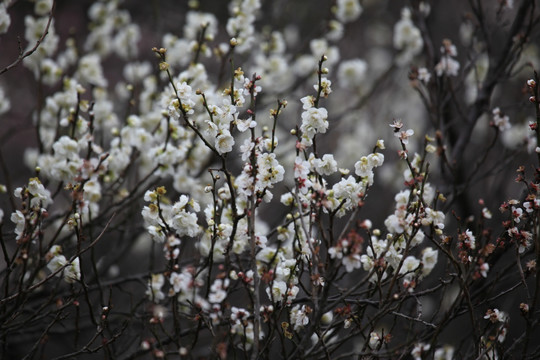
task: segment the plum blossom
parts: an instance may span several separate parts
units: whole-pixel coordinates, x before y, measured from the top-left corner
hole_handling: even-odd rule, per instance
[[[197,40],[198,37],[204,26],[205,29],[205,35],[208,39],[212,39],[216,35],[217,31],[218,22],[214,14],[204,12],[194,11],[189,11],[186,15],[186,22],[183,29],[184,33],[184,38],[191,40]]]
[[[6,95],[5,91],[0,85],[0,115],[1,115],[9,111],[11,107],[9,99]]]
[[[510,120],[508,116],[503,113],[502,112],[499,107],[497,107],[492,110],[493,120],[493,124],[501,131],[505,131],[511,128]]]
[[[504,323],[507,319],[507,315],[503,312],[496,308],[492,309],[488,309],[483,319],[487,319],[493,323],[502,322]]]
[[[414,360],[421,360],[423,359],[423,355],[427,353],[431,347],[431,345],[430,344],[422,343],[417,343],[414,347],[411,352],[412,357],[413,355]]]
[[[411,129],[407,129],[409,130],[396,132],[395,131],[394,136],[398,137],[403,144],[408,144],[409,139],[413,134],[414,136],[414,131]]]
[[[462,241],[465,247],[469,249],[474,250],[476,246],[476,241],[475,237],[472,232],[468,228],[464,233],[460,234],[460,238]]]
[[[438,250],[435,250],[429,246],[422,251],[422,263],[423,267],[422,270],[423,275],[426,276],[432,271],[435,266],[437,262],[438,254]]]
[[[199,225],[197,223],[197,215],[194,213],[186,211],[186,207],[188,204],[192,206],[195,211],[200,210],[198,203],[188,199],[187,195],[181,195],[179,201],[175,203],[172,207],[171,212],[172,219],[171,220],[171,225],[176,231],[179,236],[184,236],[195,237],[200,231]]]
[[[275,184],[283,180],[283,178],[285,171],[282,165],[279,164],[274,153],[262,153],[257,159],[257,164],[259,173],[257,177],[257,190],[262,190],[267,187],[272,188],[274,184]]]
[[[335,157],[331,154],[326,154],[322,156],[322,159],[314,158],[311,161],[316,172],[322,175],[330,175],[336,172],[337,170],[337,163],[334,158]]]
[[[326,78],[327,77],[322,77],[320,83],[320,91],[322,96],[327,97],[332,92],[331,85],[331,81]],[[313,86],[316,91],[319,91],[319,84],[317,84]]]
[[[488,263],[485,262],[480,265],[479,270],[482,277],[487,278],[487,275],[490,268]]]
[[[414,57],[420,53],[423,47],[423,41],[420,30],[415,26],[411,18],[411,11],[407,8],[403,8],[401,12],[401,19],[394,25],[393,41],[394,47],[399,50],[401,50],[401,54],[398,58],[398,63],[403,65],[411,61]]]
[[[520,222],[523,215],[523,209],[519,207],[516,207],[512,206],[511,211],[513,220],[515,223],[519,223]]]
[[[415,271],[420,265],[420,260],[417,259],[413,256],[408,256],[404,260],[399,272],[401,274],[406,274]]]
[[[59,271],[55,276],[63,276],[65,282],[70,283],[70,284],[80,280],[81,276],[80,261],[78,256],[72,261],[68,261],[65,256],[61,254],[63,249],[58,245],[53,245],[49,250],[46,256],[48,260],[47,267],[52,273]]]
[[[100,56],[97,54],[89,54],[82,57],[79,61],[78,69],[77,73],[79,78],[81,82],[91,83],[90,84],[101,87],[107,87],[107,81],[105,77],[102,69]]]
[[[308,324],[310,320],[309,321],[308,313],[312,311],[311,310],[308,306],[304,305],[303,304],[300,308],[300,305],[296,305],[291,309],[290,313],[291,321],[294,327],[294,330],[297,331],[299,330]]]
[[[424,67],[418,69],[418,80],[419,80],[426,84],[429,83],[429,82],[431,78],[431,74],[428,69],[427,69]]]
[[[341,62],[337,71],[337,75],[338,81],[340,85],[346,88],[353,89],[361,86],[366,79],[367,71],[367,64],[364,60],[358,59],[353,59]]]
[[[6,33],[11,23],[11,19],[8,13],[7,12],[6,4],[7,3],[4,2],[0,3],[0,34]]]
[[[300,128],[303,133],[309,138],[313,137],[316,133],[325,133],[328,128],[328,123],[327,119],[329,114],[325,108],[315,108],[313,107],[308,109],[302,113],[302,123]]]
[[[215,147],[219,154],[224,154],[232,151],[235,141],[233,137],[230,133],[230,132],[225,130],[222,134],[218,135],[215,140]]]
[[[14,231],[17,236],[16,239],[18,240],[23,237],[22,236],[25,228],[26,222],[25,216],[24,215],[20,210],[16,210],[16,211],[12,213],[10,219],[16,226]]]
[[[371,332],[370,335],[369,344],[372,348],[376,348],[382,341],[382,338],[380,334],[376,332]]]
[[[157,303],[165,298],[165,294],[161,291],[161,289],[165,283],[165,277],[161,274],[152,274],[151,277],[148,282],[148,288],[146,292],[146,295],[150,297],[150,299]]]
[[[540,208],[540,199],[539,199],[535,197],[533,200],[524,202],[523,205],[527,213],[531,213],[536,210]]]
[[[429,208],[425,208],[425,216],[422,220],[422,224],[425,226],[432,224],[439,229],[443,230],[445,226],[444,221],[445,223],[445,216],[443,212],[434,210],[435,209]]]
[[[351,22],[355,20],[359,17],[363,10],[358,0],[337,0],[336,5],[336,18],[340,21],[344,23]]]
[[[441,48],[442,57],[439,62],[435,67],[435,71],[439,77],[443,75],[450,76],[457,76],[460,68],[460,65],[458,61],[453,58],[457,55],[457,50],[456,48],[449,39],[444,39]]]
[[[342,263],[345,267],[347,272],[351,272],[355,269],[359,269],[362,266],[361,257],[359,254],[350,254],[345,256],[342,259]]]

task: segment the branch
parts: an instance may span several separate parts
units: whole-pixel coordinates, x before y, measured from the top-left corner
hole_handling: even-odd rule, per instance
[[[55,9],[56,4],[56,0],[53,0],[53,3],[45,30],[41,37],[39,38],[33,48],[30,49],[23,53],[20,51],[18,58],[12,63],[4,68],[5,69],[0,70],[0,75],[1,75],[15,67],[20,63],[26,58],[32,55],[39,47],[44,40],[47,35],[53,18],[53,14]]]

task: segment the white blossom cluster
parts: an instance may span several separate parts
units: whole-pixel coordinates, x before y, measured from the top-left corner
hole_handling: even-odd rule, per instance
[[[409,63],[413,58],[421,52],[424,44],[420,31],[414,24],[411,18],[411,12],[409,8],[403,8],[401,12],[401,20],[395,24],[394,29],[393,43],[395,48],[400,51],[400,55],[398,58],[398,63],[403,64]]]
[[[435,70],[438,76],[457,76],[460,68],[460,64],[455,58],[457,55],[457,49],[455,45],[448,39],[444,39],[443,44],[440,49],[441,57],[439,63],[435,66]]]
[[[152,321],[162,322],[169,315],[163,308],[173,303],[173,310],[215,333],[226,332],[233,346],[247,350],[267,335],[264,321],[281,321],[283,337],[299,337],[314,324],[322,324],[312,342],[331,343],[339,332],[364,321],[341,303],[353,303],[360,292],[340,298],[350,284],[372,289],[388,289],[388,302],[401,295],[415,297],[420,284],[437,268],[448,240],[444,230],[449,220],[439,205],[445,200],[428,180],[428,155],[447,148],[426,135],[423,151],[414,151],[423,139],[399,120],[384,126],[391,143],[375,136],[354,103],[368,92],[380,64],[368,56],[343,59],[339,46],[347,25],[356,21],[368,5],[356,0],[334,0],[325,34],[305,42],[303,48],[294,29],[258,29],[263,0],[231,0],[228,6],[229,18],[222,24],[216,15],[196,9],[187,11],[179,34],[166,31],[153,51],[155,62],[139,59],[139,46],[145,34],[119,0],[94,2],[88,9],[90,25],[83,45],[70,38],[63,45],[50,16],[53,0],[35,0],[34,14],[24,17],[27,50],[38,44],[37,50],[22,63],[47,90],[32,117],[38,140],[35,148],[25,150],[24,163],[36,173],[26,184],[11,191],[18,206],[9,213],[16,246],[38,249],[45,272],[36,271],[34,282],[60,275],[72,288],[81,282],[89,235],[99,240],[129,223],[146,247],[160,246],[159,263],[144,276],[146,302],[154,309]],[[398,52],[390,67],[413,64],[426,45],[415,16],[429,16],[429,6],[423,3],[413,9],[405,8],[388,34],[389,47]],[[515,242],[520,256],[532,247],[533,234],[519,227],[540,209],[540,198],[530,194],[525,201],[511,200],[504,210],[510,213],[505,235]],[[425,92],[435,83],[460,74],[456,45],[445,38],[436,66],[414,67],[414,81]],[[458,230],[456,263],[485,279],[491,267],[482,257],[483,243],[480,233],[471,226]],[[392,190],[391,212],[378,223],[363,211],[369,192],[380,183]],[[362,129],[365,138],[355,140],[354,159],[343,159],[331,148],[332,130],[349,139],[347,125]],[[411,342],[410,355],[417,360],[431,354],[437,359],[453,358],[454,347]],[[375,327],[361,330],[367,348],[376,352],[390,343],[390,335]],[[496,340],[503,343],[508,320],[504,312],[490,309],[484,318],[496,325]],[[510,118],[496,106],[491,113],[492,126],[512,136]],[[11,23],[7,1],[0,4],[0,35],[7,32]],[[383,172],[392,158],[405,167],[397,182]],[[9,93],[0,86],[0,115],[10,114],[13,108]],[[124,66],[111,78],[108,59],[120,58]],[[112,218],[134,206],[137,210],[124,216],[120,226]],[[492,214],[484,207],[481,219],[489,220]],[[316,297],[330,294],[328,304]],[[104,232],[97,236],[93,227],[100,227]],[[4,210],[0,209],[0,222],[3,226]],[[387,146],[399,154],[393,157]]]

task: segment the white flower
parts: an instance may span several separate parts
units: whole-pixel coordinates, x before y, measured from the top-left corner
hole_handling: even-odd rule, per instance
[[[396,216],[396,214],[391,214],[385,219],[384,223],[389,232],[395,234],[403,233],[404,231],[405,220],[400,217]]]
[[[421,343],[417,343],[411,352],[412,357],[413,355],[414,360],[422,360],[422,355],[430,349],[430,344]]]
[[[50,86],[54,85],[59,81],[62,74],[62,69],[58,65],[58,64],[51,59],[47,58],[41,62],[41,71],[42,81],[46,84]]]
[[[306,305],[302,305],[300,309],[300,305],[296,305],[291,309],[290,314],[291,322],[294,326],[294,330],[296,331],[302,328],[309,323],[309,317],[307,316],[306,309]]]
[[[493,118],[493,124],[498,127],[500,131],[504,131],[510,129],[511,127],[510,120],[508,116],[502,113],[498,107],[497,107],[492,110]]]
[[[153,301],[157,303],[158,301],[163,299],[165,298],[165,294],[161,291],[161,289],[165,282],[165,277],[161,274],[152,274],[150,279],[149,280],[148,284],[148,288],[146,292],[146,295],[150,297]]]
[[[326,154],[320,159],[314,158],[313,161],[313,165],[318,174],[325,175],[330,175],[337,171],[337,163],[334,158],[332,154]]]
[[[503,323],[506,322],[507,318],[507,314],[504,312],[496,308],[492,309],[488,309],[484,318],[489,320],[493,323],[499,322]]]
[[[262,190],[267,187],[271,188],[275,184],[283,180],[285,170],[284,169],[275,158],[276,157],[275,153],[262,153],[257,158],[258,173],[257,180],[258,180],[257,185],[258,190]]]
[[[33,56],[25,59],[25,64],[30,65],[31,67],[36,65],[35,61],[38,61],[46,57],[51,57],[55,52],[58,46],[59,38],[55,32],[54,19],[49,26],[48,33]],[[28,42],[27,50],[35,46],[35,45],[45,31],[48,21],[48,17],[33,18],[32,16],[26,16],[24,20],[25,24],[25,38]]]
[[[418,79],[426,84],[429,83],[429,82],[431,78],[431,73],[425,68],[423,67],[418,69]]]
[[[438,255],[438,251],[430,247],[426,247],[422,252],[423,275],[426,276],[432,271],[435,266],[437,262]]]
[[[216,137],[215,142],[215,147],[219,154],[224,154],[232,151],[235,141],[233,137],[230,133],[229,131],[222,131],[224,132]]]
[[[330,324],[332,322],[333,318],[333,312],[331,311],[329,311],[325,313],[321,316],[321,322],[326,325]]]
[[[242,156],[242,161],[247,161],[247,160],[251,155],[253,149],[254,149],[255,145],[248,137],[240,147],[240,152]]]
[[[489,264],[484,262],[480,266],[479,270],[482,277],[487,278],[487,274],[489,270]]]
[[[116,54],[125,60],[130,60],[128,59],[135,58],[138,54],[138,43],[141,37],[141,31],[139,25],[131,23],[120,28],[114,37],[112,41],[112,48]]]
[[[186,22],[184,26],[184,38],[191,40],[197,40],[201,32],[203,27],[205,28],[205,35],[208,39],[212,39],[216,35],[218,22],[216,18],[213,14],[195,11],[189,11],[186,15]]]
[[[435,350],[434,356],[434,360],[450,360],[454,359],[454,349],[452,346],[446,345],[442,348],[438,348],[440,349]]]
[[[170,276],[169,281],[173,289],[174,293],[186,292],[190,289],[192,282],[192,277],[186,272],[179,273],[175,272],[172,272]]]
[[[325,35],[325,36],[328,40],[335,41],[339,41],[343,36],[345,31],[344,26],[340,21],[334,20],[330,20],[328,23],[328,29]]]
[[[11,19],[8,13],[7,12],[6,4],[7,3],[4,2],[0,3],[0,34],[6,33],[11,23]]]
[[[359,17],[363,10],[358,0],[337,0],[336,18],[340,21],[344,23],[351,22],[355,20]]]
[[[255,128],[257,126],[257,122],[252,119],[252,117],[247,118],[249,119],[243,120],[237,119],[236,122],[237,127],[240,132],[243,132],[251,128]]]
[[[142,62],[134,62],[126,64],[123,70],[123,75],[126,80],[133,84],[141,83],[152,71],[152,67],[150,63],[146,61]]]
[[[37,15],[41,16],[45,16],[46,15],[51,11],[53,3],[53,0],[37,0],[34,7],[34,11]]]
[[[362,85],[366,78],[367,67],[367,63],[363,60],[359,59],[353,59],[351,60],[343,61],[339,66],[337,73],[338,82],[342,87],[352,89],[359,87]]]
[[[524,207],[527,213],[531,213],[537,209],[540,208],[540,199],[536,198],[535,197],[533,201],[528,201],[523,203],[523,207]]]
[[[293,70],[295,75],[301,77],[307,76],[313,73],[317,67],[317,60],[313,56],[307,55],[300,55],[296,60],[293,66]]]
[[[422,224],[425,226],[432,224],[436,227],[442,230],[444,227],[445,217],[444,213],[440,211],[436,211],[430,208],[426,208],[425,211],[426,216],[422,220]]]
[[[296,157],[295,159],[294,168],[294,177],[297,178],[306,178],[309,173],[309,169],[310,167],[308,162],[300,157]]]
[[[332,91],[331,86],[331,81],[329,80],[325,77],[324,77],[322,78],[321,79],[321,84],[320,86],[321,90],[321,94],[323,97],[327,97]],[[317,91],[319,91],[319,86],[317,83],[315,86],[314,84],[314,89]]]
[[[309,95],[300,99],[303,105],[303,109],[306,110],[307,110],[313,107],[314,105],[315,98],[313,96]]]
[[[73,283],[81,279],[80,261],[78,257],[71,262],[70,262],[64,270],[64,280],[68,283]]]
[[[25,227],[25,223],[26,221],[24,215],[21,211],[17,210],[16,211],[12,213],[10,219],[16,226],[15,230],[14,230],[16,235],[17,235],[16,239],[19,240],[22,236]]]
[[[328,120],[327,122],[328,113],[325,108],[312,108],[314,107],[308,109],[302,113],[302,123],[300,128],[302,132],[306,135],[311,138],[318,133],[325,133],[328,128]]]
[[[371,332],[370,335],[369,345],[373,348],[377,347],[378,345],[381,341],[382,340],[380,336],[377,332]]]
[[[361,177],[365,177],[370,175],[372,171],[373,166],[369,163],[368,157],[364,156],[360,159],[360,160],[355,163],[355,174]]]
[[[342,199],[348,200],[348,204],[344,207],[356,206],[360,198],[360,196],[365,190],[364,186],[360,183],[357,183],[353,176],[349,176],[348,178],[344,178],[333,186],[332,189],[336,198],[341,200]]]
[[[208,299],[210,303],[221,303],[226,298],[227,294],[226,289],[228,288],[229,284],[229,279],[216,279],[210,288],[211,292]]]
[[[65,256],[61,255],[57,249],[53,249],[56,254],[57,252],[57,254],[53,256],[47,264],[47,268],[53,273],[57,271],[66,265],[67,263]]]
[[[184,236],[195,237],[199,233],[200,229],[197,223],[197,215],[193,213],[185,211],[185,207],[188,203],[188,196],[182,195],[179,201],[174,204],[172,208],[172,214],[171,225],[176,231],[179,236]]]
[[[397,60],[401,63],[408,63],[413,57],[421,52],[423,47],[423,42],[420,30],[414,25],[411,19],[410,10],[407,8],[403,8],[401,15],[401,20],[395,24],[394,29],[393,43],[395,48],[402,51],[401,57]]]
[[[512,206],[511,209],[512,216],[515,223],[519,223],[523,214],[523,209],[518,207],[519,208]]]
[[[378,167],[383,165],[384,161],[384,155],[381,153],[372,153],[367,156],[368,160],[368,163],[373,167]]]
[[[107,81],[104,76],[102,67],[100,61],[101,59],[99,55],[94,53],[92,53],[82,57],[79,62],[77,73],[78,77],[81,82],[86,82],[96,86],[103,87],[107,87]]]
[[[490,219],[492,218],[492,214],[490,210],[488,208],[484,207],[482,210],[482,216],[486,219]],[[524,207],[526,208],[528,212],[531,212],[527,209],[526,204],[527,203],[523,203]]]
[[[56,274],[56,276],[63,276],[64,280],[68,283],[73,283],[81,279],[80,261],[78,257],[73,260],[72,262],[68,262],[64,255],[61,254],[61,247],[57,245],[54,246],[52,246],[47,254],[47,258],[50,259],[47,264],[47,268],[53,273],[62,269],[62,271]]]
[[[62,136],[53,144],[53,148],[55,153],[55,157],[66,159],[71,159],[77,157],[78,159],[78,153],[79,149],[76,141],[67,136]]]
[[[411,129],[407,129],[409,130],[403,131],[394,132],[394,136],[398,137],[401,141],[404,144],[408,144],[409,138],[410,137],[414,134],[414,131]]]
[[[272,296],[274,301],[279,301],[283,299],[284,299],[287,294],[287,288],[288,290],[287,283],[284,281],[274,280],[274,281],[271,288],[267,288],[267,293],[270,299]]]
[[[349,254],[351,255],[344,256],[342,259],[342,263],[346,268],[347,273],[348,272],[352,272],[355,268],[356,269],[360,268],[362,264],[360,255],[358,254]]]
[[[327,41],[324,39],[314,39],[310,41],[310,49],[313,55],[316,59],[318,61],[323,55],[327,54],[329,46]]]
[[[0,115],[5,113],[9,111],[11,107],[9,99],[6,95],[4,90],[1,86],[0,89]]]
[[[250,313],[246,310],[242,308],[238,308],[234,306],[232,306],[231,310],[231,314],[230,318],[232,322],[241,323],[242,320],[245,320],[249,318]]]
[[[447,76],[457,76],[460,68],[460,66],[459,62],[448,56],[443,56],[440,61],[435,67],[436,72],[439,77],[443,75],[443,74]]]
[[[475,249],[475,237],[472,232],[468,229],[464,232],[466,233],[462,233],[463,242],[467,248],[468,247],[470,249]]]
[[[27,188],[28,192],[32,195],[31,206],[35,206],[41,203],[41,207],[46,207],[53,202],[51,196],[50,191],[46,189],[38,178],[30,178]]]
[[[413,256],[410,256],[406,257],[399,272],[401,274],[405,274],[410,273],[416,270],[420,265],[420,261]]]

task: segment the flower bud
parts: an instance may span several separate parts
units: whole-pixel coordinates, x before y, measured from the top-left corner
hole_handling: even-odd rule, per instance
[[[160,71],[164,71],[168,70],[169,66],[169,64],[168,63],[163,61],[164,62],[160,62],[159,67]]]

